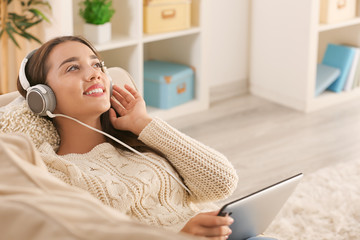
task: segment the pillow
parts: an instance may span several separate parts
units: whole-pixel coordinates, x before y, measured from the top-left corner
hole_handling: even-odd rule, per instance
[[[28,135],[36,147],[39,148],[43,143],[48,142],[53,148],[57,148],[60,142],[60,138],[58,133],[52,121],[44,117],[41,117],[32,112],[29,108],[25,100],[21,95],[7,105],[0,108],[0,133],[22,133]]]

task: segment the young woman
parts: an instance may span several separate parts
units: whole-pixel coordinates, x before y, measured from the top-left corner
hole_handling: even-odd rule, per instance
[[[235,171],[230,163],[223,155],[176,130],[160,119],[150,117],[146,111],[145,103],[141,95],[128,85],[125,90],[115,85],[110,93],[110,82],[103,70],[99,55],[89,42],[80,37],[66,36],[53,39],[45,43],[30,57],[26,65],[25,74],[31,86],[44,83],[52,89],[56,97],[56,106],[53,113],[70,116],[95,128],[106,132],[143,153],[146,157],[137,154],[99,133],[83,126],[76,122],[64,117],[57,117],[53,120],[60,137],[60,145],[54,149],[47,142],[39,147],[41,155],[51,173],[65,182],[89,192],[104,203],[144,223],[215,239],[226,239],[231,232],[229,227],[233,221],[231,217],[218,217],[216,211],[197,214],[200,210],[215,209],[207,203],[226,198],[234,191],[238,179]],[[18,79],[18,90],[25,98],[26,94]],[[182,183],[190,190],[185,189]]]

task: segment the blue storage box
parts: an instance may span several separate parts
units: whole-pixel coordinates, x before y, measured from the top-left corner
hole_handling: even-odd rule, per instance
[[[144,61],[144,98],[147,105],[163,109],[167,109],[184,103],[194,98],[194,72],[192,68],[185,65],[174,63],[155,60]]]

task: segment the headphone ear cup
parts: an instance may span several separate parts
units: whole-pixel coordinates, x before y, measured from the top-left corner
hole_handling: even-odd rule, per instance
[[[32,87],[28,88],[26,98],[27,103],[30,109],[35,113],[40,115],[41,116],[47,116],[46,112],[48,111],[53,112],[56,106],[56,98],[54,93],[50,87],[46,85],[42,84],[39,84]]]

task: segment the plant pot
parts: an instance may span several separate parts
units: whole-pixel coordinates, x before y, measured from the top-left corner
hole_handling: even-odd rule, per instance
[[[91,24],[85,23],[84,26],[84,35],[86,39],[93,43],[99,44],[107,42],[111,40],[111,23],[110,22],[100,25]]]

